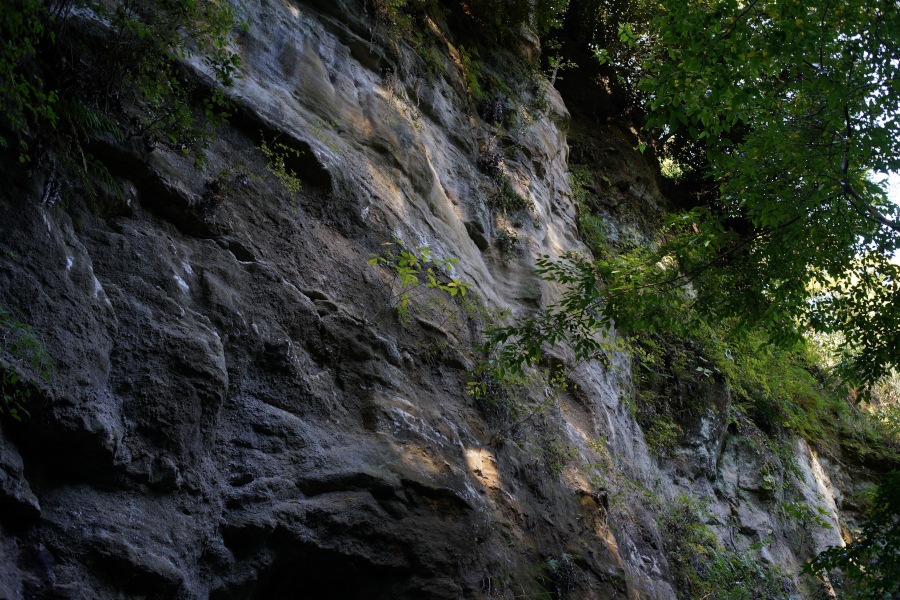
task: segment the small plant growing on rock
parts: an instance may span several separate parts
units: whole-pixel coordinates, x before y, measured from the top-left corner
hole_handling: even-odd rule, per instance
[[[497,178],[499,187],[499,191],[494,195],[488,199],[488,205],[504,214],[514,213],[522,211],[535,212],[534,203],[530,200],[524,198],[516,192],[511,182],[507,176],[502,175]]]
[[[596,258],[604,258],[612,255],[612,248],[607,238],[607,224],[601,219],[594,215],[593,210],[596,206],[597,198],[590,192],[596,185],[593,175],[585,165],[571,165],[568,177],[569,183],[578,214],[578,228],[581,240],[588,246]],[[608,177],[603,176],[603,180],[609,183]]]
[[[573,560],[577,557],[564,553],[558,558],[552,558],[544,564],[536,566],[534,570],[539,585],[555,600],[567,600],[575,589],[577,581],[577,573]],[[549,590],[545,587],[549,583]]]
[[[463,73],[470,101],[478,100],[484,96],[480,83],[482,76],[482,67],[478,50],[475,48],[466,49],[463,45],[459,47],[459,58]]]
[[[21,414],[29,414],[23,405],[31,398],[33,390],[40,387],[39,381],[28,377],[25,373],[27,369],[39,379],[49,382],[52,374],[56,372],[55,363],[43,347],[36,332],[28,325],[18,320],[11,311],[0,305],[0,397],[4,401],[0,405],[0,412],[7,410],[14,419],[21,421]]]
[[[340,153],[339,148],[325,136],[325,131],[330,128],[337,128],[339,124],[338,120],[333,120],[327,123],[323,122],[321,119],[317,118],[311,129],[315,136],[333,152],[336,154]]]
[[[437,0],[364,0],[363,5],[367,14],[371,7],[376,24],[384,29],[389,37],[396,42],[404,40],[415,46],[422,44],[422,34],[416,30],[418,17],[434,14],[446,15],[447,11],[441,8]]]
[[[409,3],[409,0],[366,0],[364,4],[365,8],[372,7],[376,21],[379,24],[386,27],[388,34],[395,39],[402,39],[402,37],[412,30],[414,24],[414,20],[412,16],[406,13],[405,9]]]
[[[790,578],[778,567],[761,561],[758,554],[764,543],[752,544],[748,549],[741,551],[726,550],[706,523],[709,518],[703,504],[687,495],[683,495],[670,504],[658,520],[671,572],[680,600],[703,598],[710,600],[743,600],[753,598],[763,600],[781,600],[788,597],[793,587]]]
[[[244,165],[244,161],[238,161],[230,167],[222,168],[215,179],[206,182],[203,194],[197,206],[200,213],[204,220],[208,220],[212,218],[217,210],[225,200],[229,199],[236,192],[231,185],[240,185],[246,183],[248,175],[240,170]],[[235,173],[232,168],[239,171]]]
[[[776,478],[771,466],[768,464],[764,464],[762,467],[762,480],[761,487],[763,490],[770,491],[774,490],[777,484]]]
[[[503,228],[498,233],[496,237],[496,245],[501,254],[505,257],[508,258],[514,255],[519,246],[520,242],[517,232],[512,229]]]
[[[394,99],[397,98],[399,109],[410,119],[417,130],[421,130],[422,124],[422,113],[420,109],[420,102],[419,91],[422,84],[422,80],[418,78],[413,79],[412,84],[412,89],[417,101],[413,103],[401,79],[393,71],[386,71],[382,78],[383,83],[389,94],[388,104],[393,105]]]
[[[524,406],[520,399],[524,388],[527,383],[525,379],[514,377],[506,377],[486,368],[471,374],[472,381],[468,383],[468,394],[474,398],[476,407],[490,426],[499,429],[504,429],[507,435],[513,439],[520,439],[522,432],[518,426],[519,422],[524,415]]]
[[[295,171],[286,167],[286,163],[291,157],[300,158],[302,152],[277,141],[280,134],[275,137],[270,143],[266,141],[265,136],[261,133],[262,141],[256,149],[263,153],[266,158],[265,168],[269,172],[255,177],[259,179],[263,179],[272,174],[288,193],[292,201],[302,187],[301,182]]]
[[[541,458],[548,469],[552,474],[557,476],[561,475],[566,465],[574,454],[575,451],[567,446],[564,440],[559,435],[542,439],[541,444]]]
[[[545,413],[558,402],[559,396],[567,390],[566,374],[561,370],[552,376],[548,370],[535,369],[524,372],[508,370],[503,362],[488,357],[480,362],[477,368],[470,372],[470,380],[467,384],[467,392],[475,401],[476,405],[489,424],[496,432],[492,435],[490,443],[500,445],[511,439],[517,442],[525,442],[524,425]]]
[[[503,132],[495,132],[481,147],[481,154],[476,164],[478,170],[495,181],[498,187],[497,191],[488,198],[487,202],[488,206],[504,215],[519,214],[526,212],[536,214],[536,209],[532,200],[522,197],[515,189],[509,177],[505,172],[505,165],[503,153],[498,149],[497,138]]]
[[[816,530],[830,530],[834,528],[828,519],[831,515],[826,509],[819,505],[810,506],[800,501],[784,501],[778,504],[778,511],[782,516],[793,520],[791,528],[798,536],[801,544],[805,542],[810,534]]]
[[[425,288],[441,290],[453,296],[465,296],[466,290],[471,284],[462,282],[460,279],[451,277],[449,281],[440,280],[442,270],[450,271],[451,266],[458,263],[458,259],[446,258],[434,258],[429,247],[418,247],[413,251],[407,250],[403,241],[395,237],[393,242],[382,244],[387,247],[398,246],[400,250],[399,254],[386,256],[373,254],[369,261],[370,266],[383,265],[394,273],[395,277],[391,284],[392,295],[384,306],[393,305],[404,324],[408,322],[410,315],[410,301],[416,297],[409,294],[419,286],[421,276],[425,278]],[[371,318],[377,317],[384,307]],[[395,292],[395,287],[399,283],[399,291]],[[416,295],[423,295],[423,291]]]
[[[204,192],[198,205],[199,211],[202,217],[206,220],[210,219],[229,194],[229,189],[223,180],[217,178],[207,182],[205,186]]]

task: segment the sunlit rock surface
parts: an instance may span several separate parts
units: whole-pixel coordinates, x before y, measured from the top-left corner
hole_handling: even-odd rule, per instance
[[[478,327],[413,318],[403,326],[388,306],[390,272],[367,261],[395,239],[459,260],[452,272],[478,290],[485,304],[528,315],[559,295],[533,272],[537,257],[581,250],[567,175],[569,113],[556,90],[545,89],[549,105],[517,140],[522,147],[504,160],[513,187],[536,207],[517,227],[520,243],[509,257],[496,242],[502,225],[487,204],[497,185],[476,169],[482,145],[496,134],[469,106],[457,48],[448,37],[443,73],[432,77],[414,50],[389,40],[357,1],[251,2],[247,7],[253,27],[235,41],[244,65],[234,93],[242,98],[241,113],[218,133],[206,173],[168,149],[99,144],[94,151],[113,165],[126,199],[105,198],[98,217],[88,208],[40,205],[44,182],[0,173],[0,304],[16,308],[40,332],[59,369],[46,398],[36,401],[23,424],[4,418],[0,448],[0,598],[269,599],[316,598],[513,598],[530,589],[547,560],[570,554],[576,567],[574,598],[675,598],[655,511],[685,492],[709,502],[710,524],[730,548],[770,539],[764,555],[791,570],[828,545],[839,544],[847,498],[864,482],[838,457],[824,457],[798,440],[795,455],[806,500],[823,509],[834,529],[798,533],[779,518],[777,489],[790,475],[748,428],[729,424],[729,391],[718,385],[705,390],[708,413],[688,429],[687,441],[664,460],[652,456],[624,400],[631,390],[628,359],[614,352],[608,364],[570,365],[570,388],[539,421],[530,439],[500,445],[466,389]],[[629,194],[652,212],[662,203],[654,177],[623,124],[599,119],[612,193]],[[265,172],[259,142],[276,138],[303,153],[292,164],[304,186],[293,199]],[[559,473],[546,468],[536,434],[550,437],[575,450]],[[210,211],[202,207],[205,194],[223,168],[234,193]],[[639,236],[628,218],[610,215],[610,237]],[[537,55],[536,39],[522,35],[525,52]]]

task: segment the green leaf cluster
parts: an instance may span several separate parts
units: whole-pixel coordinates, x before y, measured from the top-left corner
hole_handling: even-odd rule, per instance
[[[55,43],[55,33],[51,29],[57,18],[57,14],[48,14],[44,4],[39,0],[11,0],[0,4],[0,39],[5,40],[0,46],[0,116],[8,129],[15,133],[25,131],[29,118],[39,118],[55,126],[57,119],[55,106],[59,99],[57,92],[46,88],[42,79],[33,75],[33,63],[37,59],[40,45],[47,39]],[[30,160],[27,142],[19,155],[22,162]],[[9,141],[0,134],[0,147],[8,149]]]
[[[429,247],[417,247],[413,250],[408,250],[402,240],[396,237],[393,242],[386,242],[383,246],[387,247],[398,246],[399,253],[384,255],[372,254],[369,260],[369,266],[384,265],[395,275],[391,287],[391,295],[386,305],[392,305],[403,323],[408,323],[410,316],[411,301],[430,289],[441,290],[453,297],[464,297],[471,284],[464,282],[460,279],[444,275],[443,270],[452,275],[452,265],[458,264],[458,259],[450,258],[435,258]],[[424,276],[424,290],[415,293],[421,281]],[[394,290],[399,284],[399,291]]]
[[[705,505],[687,495],[683,495],[670,504],[658,519],[658,525],[663,538],[669,567],[680,600],[694,600],[702,598],[709,600],[780,600],[790,598],[793,587],[790,577],[778,567],[763,561],[759,554],[764,544],[757,543],[742,551],[726,549],[706,523],[712,516],[706,514]]]
[[[0,398],[4,401],[0,405],[0,412],[7,410],[14,419],[21,421],[23,415],[29,415],[25,405],[35,391],[48,383],[56,372],[55,362],[46,351],[38,335],[32,327],[20,321],[14,312],[0,305]]]
[[[602,219],[595,214],[596,200],[590,190],[597,187],[593,174],[586,165],[570,165],[568,179],[578,217],[578,230],[582,241],[596,257],[605,257],[610,253],[611,249],[607,238],[606,225]],[[608,185],[609,179],[602,175]]]
[[[47,3],[36,0],[13,0],[0,6],[0,95],[0,132],[0,147],[15,145],[21,162],[35,162],[57,185],[53,195],[80,187],[83,194],[95,203],[98,184],[116,196],[121,194],[106,164],[85,150],[92,139],[109,138],[121,141],[138,136],[151,145],[165,144],[184,154],[193,154],[198,167],[208,167],[206,152],[214,138],[214,129],[234,112],[234,104],[225,92],[239,76],[240,56],[230,47],[234,27],[248,28],[249,22],[240,19],[230,3],[211,0],[126,0],[110,3],[82,0]],[[199,53],[211,83],[201,87],[186,80],[182,62]]]
[[[468,92],[472,101],[480,100],[484,98],[485,94],[481,87],[481,81],[483,78],[483,70],[478,49],[474,47],[467,48],[461,45],[459,49],[460,64],[462,68]]]
[[[886,477],[877,492],[859,536],[844,547],[833,547],[823,552],[803,568],[810,575],[823,576],[838,569],[843,578],[843,584],[838,589],[840,598],[850,600],[889,600],[895,597],[900,585],[900,474],[894,474]],[[840,574],[832,580],[841,580]]]
[[[289,195],[292,203],[302,188],[301,182],[295,171],[287,166],[288,162],[291,158],[299,159],[303,153],[299,150],[292,148],[281,142],[277,141],[279,136],[275,137],[271,143],[266,141],[265,136],[261,133],[261,141],[257,149],[265,156],[266,162],[265,167],[269,174],[275,177]],[[265,174],[259,178],[266,178]]]
[[[532,200],[524,198],[516,192],[508,176],[504,175],[500,175],[497,179],[499,191],[488,199],[488,205],[505,215],[525,211],[533,213],[536,209]]]
[[[647,95],[648,127],[666,136],[687,134],[703,152],[712,200],[701,215],[694,211],[682,215],[696,230],[673,238],[666,245],[677,266],[670,281],[659,279],[653,285],[695,283],[697,310],[715,320],[732,319],[765,327],[776,344],[791,344],[804,326],[820,332],[843,332],[848,343],[838,368],[846,385],[867,390],[899,360],[900,342],[896,335],[900,321],[900,266],[892,259],[900,247],[900,208],[889,202],[883,188],[868,175],[900,170],[900,86],[895,85],[900,71],[896,58],[900,42],[900,15],[893,1],[827,0],[800,3],[789,0],[666,2],[666,11],[653,21],[652,35],[641,40],[625,25],[620,35],[634,44],[650,45],[652,58],[643,63],[638,87]]]

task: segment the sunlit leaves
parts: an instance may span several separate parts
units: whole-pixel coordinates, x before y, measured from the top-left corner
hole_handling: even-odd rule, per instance
[[[411,296],[424,278],[424,288],[439,290],[447,293],[452,297],[464,297],[467,291],[472,285],[452,276],[452,269],[459,261],[453,258],[436,258],[429,247],[417,247],[413,250],[408,249],[403,241],[395,237],[394,241],[382,244],[386,247],[398,246],[399,252],[393,253],[372,254],[369,260],[370,266],[382,265],[394,273],[394,279],[391,283],[392,296],[388,300],[387,304],[393,306],[404,325],[410,318],[411,301],[422,294],[421,291]],[[395,290],[396,283],[399,283],[399,290]]]
[[[766,323],[777,340],[789,340],[798,324],[842,329],[851,343],[842,371],[849,384],[868,386],[898,359],[897,346],[880,332],[885,326],[900,330],[900,308],[889,285],[861,285],[860,256],[880,257],[879,276],[887,278],[887,261],[900,247],[900,213],[867,174],[900,168],[900,96],[898,54],[900,43],[900,14],[894,1],[821,0],[811,3],[776,0],[737,1],[723,0],[689,3],[667,2],[667,11],[655,21],[654,56],[669,60],[646,61],[640,87],[651,96],[648,125],[686,134],[705,147],[708,174],[716,187],[707,221],[723,223],[732,239],[712,244],[705,259],[731,287],[727,295],[697,285],[698,304],[716,317]],[[830,285],[827,300],[811,301],[806,290],[822,281]],[[865,295],[851,303],[842,286],[851,280]],[[681,263],[682,273],[692,267]]]

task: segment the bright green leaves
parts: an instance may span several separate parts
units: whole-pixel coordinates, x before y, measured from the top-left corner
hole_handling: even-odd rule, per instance
[[[452,297],[464,297],[471,284],[462,282],[459,278],[448,277],[443,271],[452,272],[452,266],[459,263],[458,259],[448,258],[434,258],[429,247],[417,247],[414,251],[408,250],[402,240],[395,237],[393,242],[382,244],[387,247],[398,246],[400,251],[395,254],[370,255],[369,266],[384,265],[395,275],[391,285],[391,295],[386,306],[391,304],[397,312],[402,322],[406,324],[410,317],[410,301],[423,294],[420,292],[412,296],[409,294],[419,286],[421,277],[425,278],[424,288],[439,290],[447,293]],[[399,291],[395,288],[399,282]]]
[[[677,276],[669,264],[655,260],[658,256],[649,251],[638,249],[632,253],[591,261],[574,254],[564,255],[560,261],[547,256],[538,260],[538,272],[545,280],[558,283],[564,291],[560,300],[543,312],[505,327],[497,327],[486,332],[487,341],[482,349],[487,353],[496,352],[499,361],[515,372],[522,373],[525,367],[540,362],[544,349],[565,342],[572,347],[579,361],[606,357],[613,351],[622,349],[622,340],[608,333],[614,327],[628,331],[640,329],[647,331],[676,330],[686,325],[676,316],[688,297],[673,288],[660,287],[658,283]],[[662,294],[649,292],[658,286]]]
[[[459,278],[452,278],[450,282],[445,284],[439,282],[436,278],[432,269],[428,269],[428,275],[429,283],[426,284],[427,287],[440,289],[448,293],[452,296],[460,295],[465,297],[466,288],[471,287],[471,284],[463,283]]]
[[[299,159],[303,153],[299,150],[277,141],[279,136],[276,136],[270,144],[260,132],[261,142],[257,148],[266,157],[266,170],[276,178],[289,195],[293,204],[296,195],[302,188],[301,182],[295,171],[287,166],[291,158]],[[258,178],[263,178],[267,175],[263,175]]]
[[[470,96],[470,101],[481,100],[486,94],[481,90],[482,70],[482,66],[477,48],[466,49],[464,46],[460,45],[459,50],[460,62],[466,82],[466,89]]]
[[[817,330],[828,332],[841,331],[849,342],[841,348],[841,370],[850,373],[857,381],[876,381],[900,357],[900,335],[898,335],[896,306],[900,301],[900,266],[888,257],[875,253],[867,253],[858,257],[853,270],[831,280],[830,285],[821,289],[811,300],[810,321]]]

